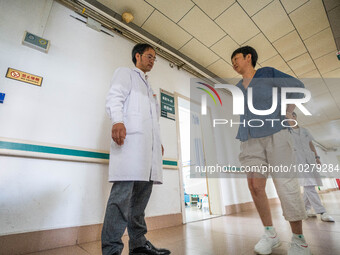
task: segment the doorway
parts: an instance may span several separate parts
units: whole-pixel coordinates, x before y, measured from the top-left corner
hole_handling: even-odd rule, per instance
[[[193,109],[189,99],[175,93],[177,105],[176,105],[178,114],[177,123],[177,129],[179,133],[179,154],[181,164],[179,168],[181,172],[180,177],[181,189],[183,222],[185,223],[197,221],[219,216],[222,214],[219,208],[212,209],[212,200],[211,194],[215,194],[217,192],[211,192],[211,187],[209,190],[209,181],[206,174],[201,174],[200,178],[190,178],[190,167],[194,167],[196,165],[205,165],[206,159],[206,154],[204,151],[204,142],[202,132],[202,126],[200,120],[200,114]],[[215,203],[215,206],[220,207],[220,203]],[[193,118],[195,121],[195,126],[192,122]],[[190,149],[194,150],[190,154]],[[217,200],[219,200],[219,196],[217,196]]]

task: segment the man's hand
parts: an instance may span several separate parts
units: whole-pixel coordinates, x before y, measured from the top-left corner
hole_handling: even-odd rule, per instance
[[[319,158],[316,158],[316,163],[319,165],[321,165],[321,162]]]
[[[161,145],[162,149],[162,156],[164,156],[164,149],[163,145]]]
[[[112,139],[119,145],[123,145],[126,137],[126,129],[124,124],[122,123],[116,123],[118,124],[114,124],[112,128]]]
[[[293,119],[293,117],[292,112],[286,112],[286,118],[289,119]]]

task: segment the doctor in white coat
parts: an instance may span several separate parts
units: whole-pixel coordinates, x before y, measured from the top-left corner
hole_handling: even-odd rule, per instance
[[[159,109],[157,101],[146,75],[152,68],[156,59],[153,47],[147,44],[136,44],[132,51],[132,58],[135,68],[119,68],[115,71],[111,83],[111,87],[106,102],[106,110],[112,122],[112,139],[110,152],[109,173],[109,181],[113,183],[107,206],[102,233],[102,249],[103,255],[120,255],[123,249],[122,237],[127,227],[129,236],[129,255],[142,254],[163,255],[170,254],[169,250],[155,248],[145,237],[147,229],[144,217],[144,212],[150,197],[153,184],[162,184],[162,161],[163,147],[160,139],[159,116]]]
[[[303,197],[308,217],[316,217],[316,214],[312,212],[312,207],[316,213],[320,215],[322,221],[334,222],[334,220],[326,211],[315,188],[317,186],[322,186],[322,181],[320,175],[318,171],[307,171],[299,173],[299,177],[300,185],[304,187],[304,192]],[[312,141],[315,140],[307,129],[297,125],[292,128],[292,134],[294,142],[294,149],[296,157],[296,163],[304,166],[306,164],[321,164],[320,159],[314,146]],[[292,114],[293,119],[297,121],[297,115],[294,111]]]

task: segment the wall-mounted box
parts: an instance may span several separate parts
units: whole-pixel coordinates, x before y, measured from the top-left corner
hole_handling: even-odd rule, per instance
[[[32,48],[43,52],[46,53],[48,52],[50,45],[50,41],[33,34],[26,31],[25,32],[24,37],[22,43],[22,44]]]
[[[3,103],[5,98],[5,93],[0,93],[0,103]]]

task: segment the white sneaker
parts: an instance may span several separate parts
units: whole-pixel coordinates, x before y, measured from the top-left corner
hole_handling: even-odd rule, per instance
[[[308,246],[308,244],[299,244],[293,241],[292,243],[291,241],[290,247],[288,251],[288,255],[312,255],[312,254]]]
[[[277,247],[280,246],[280,241],[276,233],[275,234],[272,238],[268,233],[266,231],[258,243],[255,245],[254,250],[257,254],[261,254],[263,255],[270,254],[272,253],[272,249]]]
[[[334,220],[329,214],[325,213],[321,214],[321,220],[327,222],[334,222]]]
[[[310,217],[317,217],[317,215],[311,210],[313,209],[308,209],[307,212],[307,216]]]

